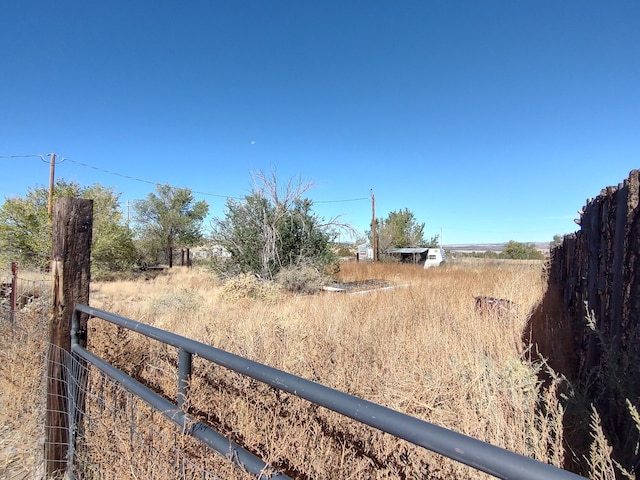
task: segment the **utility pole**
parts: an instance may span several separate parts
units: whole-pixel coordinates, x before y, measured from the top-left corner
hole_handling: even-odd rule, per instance
[[[371,190],[372,208],[372,220],[371,224],[372,238],[373,262],[377,262],[378,258],[377,237],[377,230],[375,208],[375,196],[373,190]]]
[[[50,172],[49,187],[48,210],[48,221],[50,226],[52,222],[53,208],[53,198],[54,188],[55,166],[55,157],[56,157],[55,153],[50,153]]]

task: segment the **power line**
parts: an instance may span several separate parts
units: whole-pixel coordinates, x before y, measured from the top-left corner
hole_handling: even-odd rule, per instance
[[[154,185],[158,185],[162,183],[158,182],[155,182],[115,172],[105,169],[74,160],[64,157],[61,158],[75,164],[88,168],[93,169],[105,173],[135,181],[139,182]],[[192,190],[192,193],[203,195],[216,197],[230,199],[234,199],[239,198],[232,196]],[[176,186],[171,188],[177,188]]]
[[[362,197],[358,198],[346,199],[334,200],[318,201],[314,201],[314,203],[341,203],[359,201],[365,200],[369,200],[369,198],[365,197]]]
[[[52,162],[44,157],[48,156],[53,157],[53,161],[56,162],[56,157],[54,153],[50,153],[48,154],[36,154],[14,155],[0,155],[0,159],[26,158],[40,158],[42,162],[49,164]],[[57,164],[63,163],[65,159],[61,157],[57,157]]]
[[[116,172],[75,160],[61,156],[54,157],[56,163],[63,163],[64,161],[68,161],[77,165],[94,170],[134,181],[156,186],[162,183],[160,182],[156,182]],[[313,201],[314,204],[343,203],[370,200],[366,196],[357,198],[330,200]],[[26,158],[35,157],[39,158],[44,162],[50,164],[49,160],[45,159],[46,156],[55,154],[27,154],[25,155],[0,155],[0,158]],[[192,190],[192,193],[208,196],[229,199],[241,200],[241,197]],[[171,187],[175,188],[179,187]]]
[[[98,167],[64,157],[61,157],[63,161],[67,160],[75,164],[113,175],[144,183],[155,185],[159,185],[159,182],[154,182],[122,174]],[[342,203],[366,200],[370,200],[366,197],[361,197],[359,198],[345,199],[318,201],[314,201],[314,204],[323,203]],[[239,197],[192,190],[192,193],[223,198],[230,199],[242,199]]]
[[[41,154],[26,154],[24,155],[0,155],[0,158],[10,159],[13,158],[24,158],[37,157],[41,159],[43,161],[48,163],[48,161],[44,159],[45,155]]]

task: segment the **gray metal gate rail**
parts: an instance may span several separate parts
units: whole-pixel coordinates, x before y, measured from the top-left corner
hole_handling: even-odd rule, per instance
[[[108,375],[158,410],[166,417],[222,455],[229,455],[231,459],[259,478],[289,478],[285,474],[276,472],[260,459],[201,422],[192,423],[192,419],[181,408],[187,393],[193,355],[200,357],[281,390],[297,396],[422,447],[502,479],[543,480],[568,480],[585,478],[575,474],[447,429],[388,408],[219,349],[115,314],[84,305],[76,305],[72,322],[72,352]],[[79,312],[107,321],[172,346],[178,348],[178,382],[176,403],[172,403],[79,345]]]

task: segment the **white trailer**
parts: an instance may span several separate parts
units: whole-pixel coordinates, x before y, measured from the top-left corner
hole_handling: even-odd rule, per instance
[[[425,269],[436,266],[440,266],[446,259],[445,253],[444,249],[440,248],[430,248],[427,250],[427,254],[424,266]]]

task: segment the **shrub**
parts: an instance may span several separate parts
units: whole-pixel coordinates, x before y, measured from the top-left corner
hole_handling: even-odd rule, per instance
[[[310,265],[301,265],[285,268],[279,271],[276,277],[276,282],[287,290],[296,293],[315,293],[320,289],[325,280],[323,275],[314,267]]]
[[[222,299],[228,301],[238,301],[244,299],[259,299],[272,303],[278,300],[281,295],[281,287],[277,284],[273,282],[260,279],[250,272],[233,277],[225,282],[222,287],[219,294]]]

